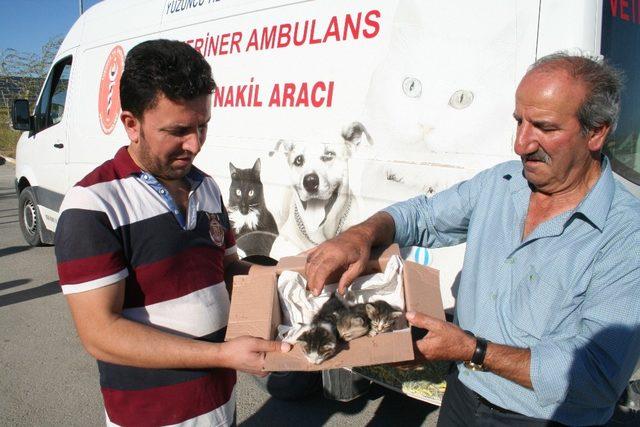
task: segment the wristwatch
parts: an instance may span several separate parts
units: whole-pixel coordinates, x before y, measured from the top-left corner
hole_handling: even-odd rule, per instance
[[[487,346],[489,341],[481,337],[477,337],[469,331],[465,330],[466,333],[476,339],[476,346],[474,352],[470,361],[465,361],[464,363],[465,367],[473,371],[485,371],[483,364],[486,354]]]

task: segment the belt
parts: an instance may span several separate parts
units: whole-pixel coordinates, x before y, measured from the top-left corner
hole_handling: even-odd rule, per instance
[[[504,414],[510,414],[521,415],[520,413],[503,408],[492,403],[487,400],[477,393],[473,392],[480,403],[485,406],[496,412],[498,412]]]

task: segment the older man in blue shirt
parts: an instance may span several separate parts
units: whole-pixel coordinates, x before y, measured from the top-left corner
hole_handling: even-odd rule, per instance
[[[416,345],[428,360],[457,360],[458,371],[450,377],[440,414],[439,425],[545,425],[552,421],[576,426],[607,423],[640,355],[640,202],[614,180],[609,161],[600,151],[617,121],[621,86],[619,74],[606,64],[586,57],[555,54],[536,61],[517,87],[514,117],[518,125],[514,148],[521,160],[498,165],[432,197],[421,196],[391,206],[314,250],[308,257],[307,272],[310,288],[317,293],[332,272],[347,267],[340,281],[341,290],[363,271],[371,246],[396,242],[403,246],[441,247],[467,242],[467,247],[457,298],[455,324],[443,322],[419,313],[406,313],[411,324],[430,330]]]

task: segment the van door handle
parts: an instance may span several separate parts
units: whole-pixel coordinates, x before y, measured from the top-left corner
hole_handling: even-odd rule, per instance
[[[60,149],[64,147],[64,144],[62,143],[55,143],[57,144],[52,145],[56,148]]]

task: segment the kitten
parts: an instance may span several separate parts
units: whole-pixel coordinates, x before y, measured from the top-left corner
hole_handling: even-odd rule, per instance
[[[338,343],[338,336],[337,324],[338,320],[347,310],[344,304],[338,299],[334,293],[323,305],[313,318],[306,331],[300,335],[297,340],[301,345],[304,355],[310,363],[317,364],[321,363],[335,354]]]
[[[342,314],[337,320],[337,325],[336,325],[340,338],[347,342],[357,338],[368,334],[370,330],[370,320],[366,311],[365,304],[357,304],[352,306],[348,307],[347,311]]]
[[[369,336],[374,336],[378,334],[391,331],[395,323],[396,319],[402,315],[402,311],[393,307],[385,301],[381,300],[365,304],[366,313],[371,323],[370,325]]]
[[[263,186],[260,176],[261,165],[259,157],[255,162],[252,168],[246,169],[240,169],[229,163],[231,178],[231,183],[229,189],[229,193],[228,214],[236,235],[236,239],[247,233],[254,231],[266,231],[274,234],[278,234],[278,229],[273,216],[266,207],[263,190]]]
[[[334,332],[332,325],[325,322],[315,324],[310,324],[309,329],[299,336],[297,340],[301,345],[302,351],[309,362],[313,364],[319,364],[331,357],[336,353],[337,341],[337,336]]]

